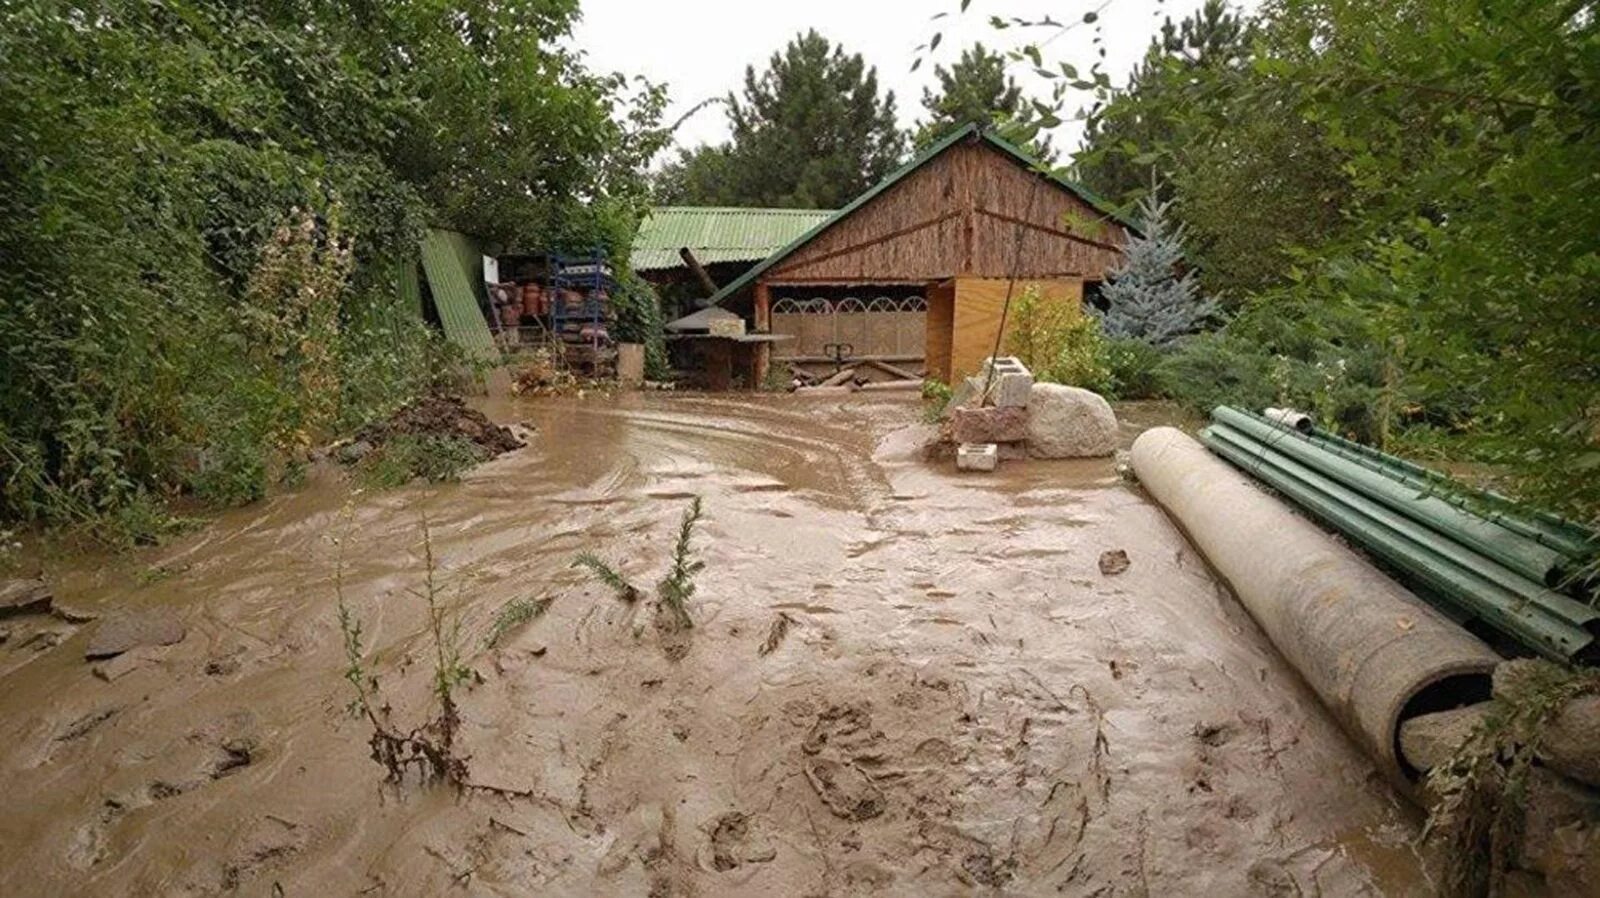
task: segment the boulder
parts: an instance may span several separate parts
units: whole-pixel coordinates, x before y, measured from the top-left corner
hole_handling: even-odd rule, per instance
[[[108,616],[97,627],[84,655],[87,659],[94,660],[113,657],[136,647],[176,644],[186,636],[186,629],[172,612],[160,609],[141,611],[123,611]]]
[[[1011,407],[964,407],[955,409],[951,414],[952,436],[957,443],[992,443],[1013,442],[1026,439],[1028,435],[1028,415],[1025,408]]]
[[[1116,418],[1105,399],[1089,390],[1057,384],[1035,383],[1031,388],[1027,411],[1028,416],[1027,435],[1030,454],[1038,458],[1072,458],[1109,456],[1115,451],[1119,436]]]

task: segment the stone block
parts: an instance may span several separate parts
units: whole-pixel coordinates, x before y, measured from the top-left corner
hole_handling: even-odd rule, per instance
[[[979,375],[980,380],[987,378],[992,367],[993,376],[989,399],[993,405],[1004,408],[1011,407],[1021,408],[1027,406],[1034,380],[1030,370],[1014,357],[986,358]]]
[[[966,407],[955,409],[951,414],[952,436],[957,443],[992,443],[1013,442],[1026,439],[1028,435],[1028,416],[1026,408],[1008,407]]]
[[[965,471],[995,471],[998,465],[998,455],[997,446],[991,442],[982,444],[963,444],[958,447],[957,454],[957,469]]]
[[[1114,454],[1119,438],[1117,421],[1108,403],[1100,396],[1088,390],[1063,385],[1042,383],[1032,385],[1027,413],[1027,436],[1031,456],[1038,458],[1074,458],[1108,456]]]

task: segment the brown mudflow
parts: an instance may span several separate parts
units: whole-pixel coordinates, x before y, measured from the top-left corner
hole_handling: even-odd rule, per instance
[[[920,459],[916,407],[904,398],[750,399],[638,396],[491,404],[490,417],[536,425],[530,446],[475,469],[462,485],[354,497],[344,583],[397,718],[424,719],[430,670],[421,603],[404,591],[420,581],[418,518],[427,513],[448,596],[459,602],[479,683],[462,692],[463,739],[474,782],[533,793],[531,800],[382,781],[361,722],[350,717],[332,583],[346,487],[327,473],[302,490],[236,512],[138,564],[100,560],[49,570],[60,597],[86,609],[169,606],[185,621],[188,637],[106,683],[82,659],[92,624],[70,628],[57,648],[22,645],[35,618],[15,619],[0,655],[1,894],[298,895],[954,895],[994,887],[1006,893],[1124,896],[1426,894],[1410,844],[1417,824],[1154,506],[1117,479],[1111,461],[1010,463],[997,475],[962,477]],[[593,548],[646,587],[664,570],[680,512],[691,494],[704,496],[696,618],[687,655],[671,661],[643,603],[621,604],[569,566],[576,551]],[[504,602],[554,595],[549,611],[482,653],[480,639]],[[1097,560],[1115,548],[1128,552],[1128,569],[1107,577]],[[172,576],[139,586],[132,572],[156,562]]]

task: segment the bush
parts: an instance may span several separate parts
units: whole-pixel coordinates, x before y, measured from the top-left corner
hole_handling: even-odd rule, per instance
[[[453,482],[459,480],[460,474],[483,459],[481,448],[466,438],[449,436],[400,434],[392,437],[362,459],[358,467],[359,479],[364,486],[375,489],[390,489],[402,486],[418,477],[430,483]]]
[[[1103,393],[1110,393],[1114,385],[1105,337],[1101,336],[1099,321],[1072,305],[1044,301],[1036,284],[1028,285],[1015,302],[1005,344],[1006,351],[1027,365],[1038,381],[1077,386]]]
[[[1159,372],[1166,356],[1161,350],[1139,339],[1127,338],[1111,338],[1106,341],[1104,355],[1110,373],[1111,395],[1118,399],[1131,400],[1162,398],[1167,395]]]

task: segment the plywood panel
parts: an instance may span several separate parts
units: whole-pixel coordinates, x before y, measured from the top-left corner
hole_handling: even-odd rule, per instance
[[[983,360],[993,354],[1005,304],[1008,286],[1008,279],[957,278],[955,282],[953,323],[949,346],[950,382],[977,373]],[[1063,303],[1082,309],[1082,279],[1054,279],[1036,281],[1018,281],[1011,292],[1013,308],[1017,297],[1030,285],[1036,284],[1044,302]],[[930,367],[932,363],[932,309],[930,305]],[[1008,316],[1007,325],[1008,331],[1012,323]]]
[[[947,384],[951,383],[951,341],[954,321],[955,281],[949,280],[930,286],[927,295],[927,304],[924,353],[928,376]]]

